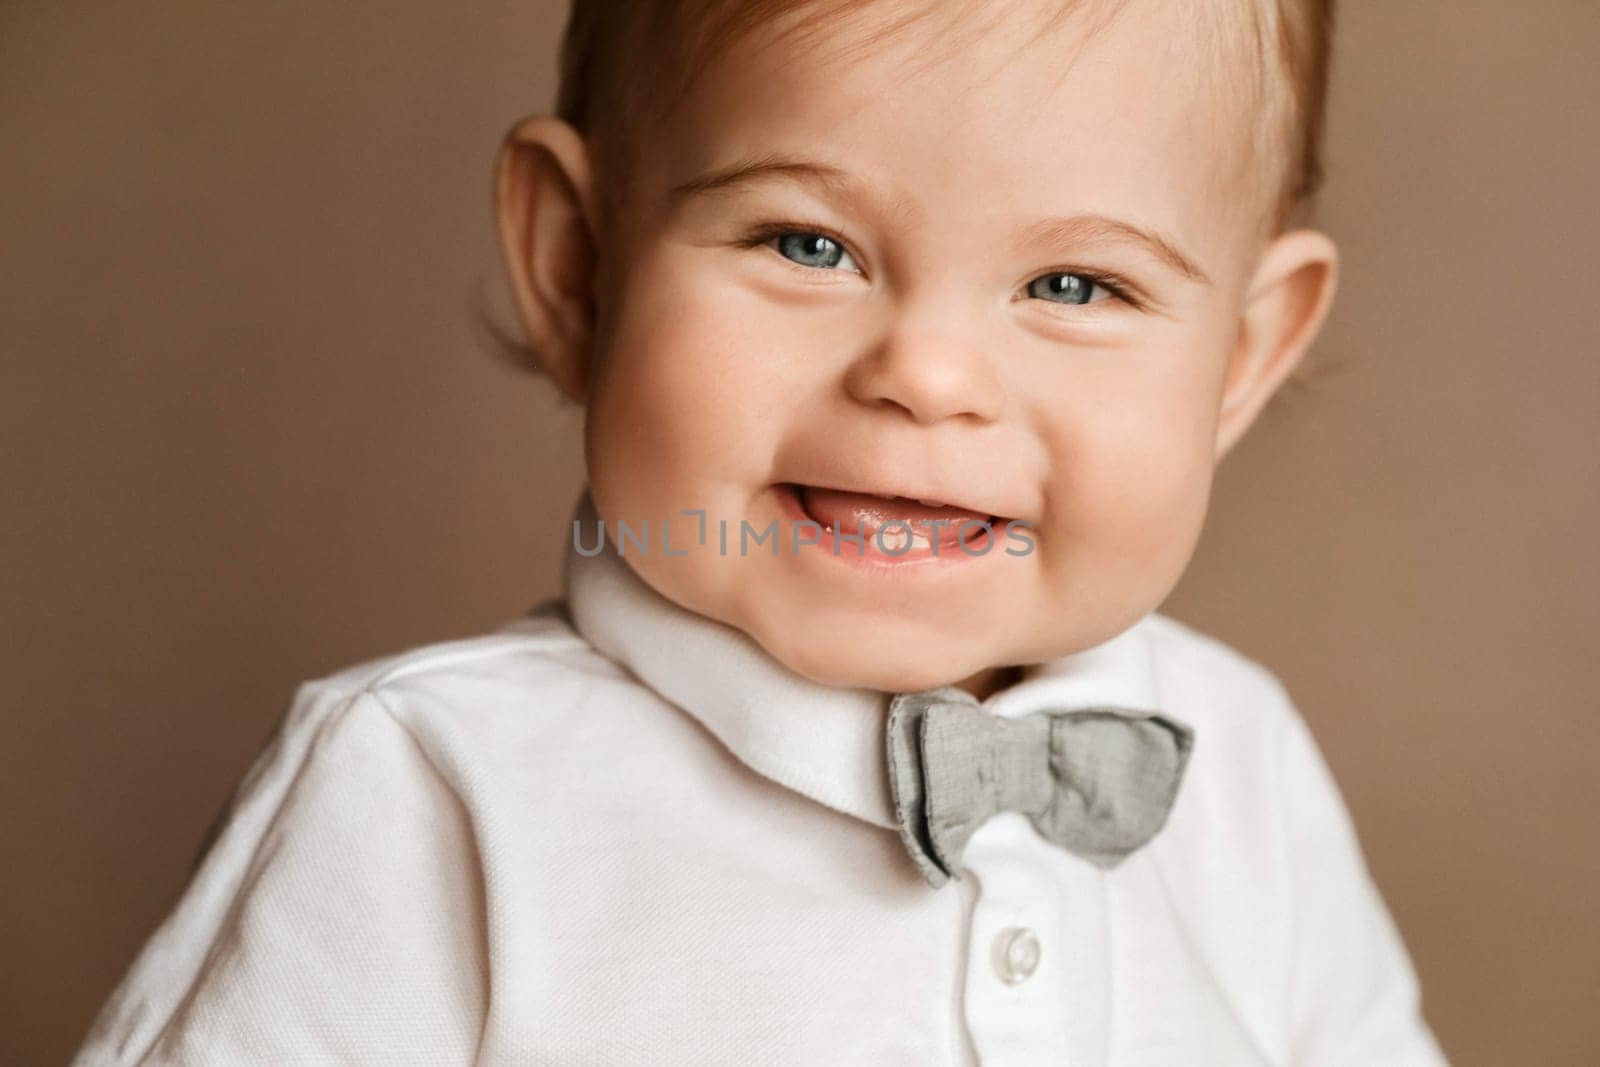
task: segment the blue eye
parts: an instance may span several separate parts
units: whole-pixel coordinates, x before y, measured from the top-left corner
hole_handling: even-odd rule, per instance
[[[780,254],[791,260],[804,266],[831,269],[837,267],[846,256],[843,248],[835,241],[820,233],[784,233],[778,237],[776,247]]]
[[[1078,274],[1058,272],[1041,276],[1028,284],[1028,295],[1067,305],[1080,305],[1092,302],[1097,291],[1104,292],[1104,287],[1099,285],[1091,278]]]

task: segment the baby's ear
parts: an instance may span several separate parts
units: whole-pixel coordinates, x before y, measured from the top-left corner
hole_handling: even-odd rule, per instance
[[[1228,367],[1217,430],[1216,455],[1219,459],[1241,438],[1267,402],[1304,358],[1323,323],[1337,287],[1338,249],[1327,235],[1311,230],[1293,230],[1272,240],[1264,249],[1256,271],[1246,291],[1237,346]]]
[[[523,327],[538,363],[565,395],[580,403],[586,402],[594,327],[594,284],[595,250],[590,155],[582,136],[570,125],[554,116],[538,115],[521,120],[506,134],[495,164],[495,210],[500,241],[507,264],[511,289]]]

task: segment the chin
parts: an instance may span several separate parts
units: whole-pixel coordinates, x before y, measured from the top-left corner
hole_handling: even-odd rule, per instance
[[[911,692],[952,684],[1002,661],[1005,656],[996,649],[994,662],[979,654],[969,642],[930,642],[922,635],[897,640],[881,633],[862,634],[849,627],[832,627],[827,632],[763,634],[751,633],[769,654],[797,674],[819,684],[844,688],[864,688],[892,692]]]

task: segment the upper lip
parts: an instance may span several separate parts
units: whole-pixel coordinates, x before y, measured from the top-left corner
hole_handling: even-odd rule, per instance
[[[798,489],[811,488],[856,493],[881,497],[888,499],[900,498],[919,503],[925,502],[962,509],[994,518],[1006,518],[1005,513],[989,506],[986,502],[974,501],[963,494],[955,494],[937,488],[923,489],[915,487],[900,486],[894,491],[854,484],[807,482],[790,482],[786,484]]]

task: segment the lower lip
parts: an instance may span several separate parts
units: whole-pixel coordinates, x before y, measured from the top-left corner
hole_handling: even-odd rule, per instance
[[[1000,554],[998,540],[1002,535],[1005,521],[991,518],[989,532],[979,527],[963,541],[924,547],[914,544],[896,553],[882,551],[877,536],[862,535],[859,544],[854,534],[839,535],[807,513],[802,504],[795,484],[784,483],[774,487],[782,513],[792,523],[806,522],[823,528],[817,542],[800,545],[801,550],[824,554],[842,563],[865,568],[943,567],[976,563],[989,556]]]

